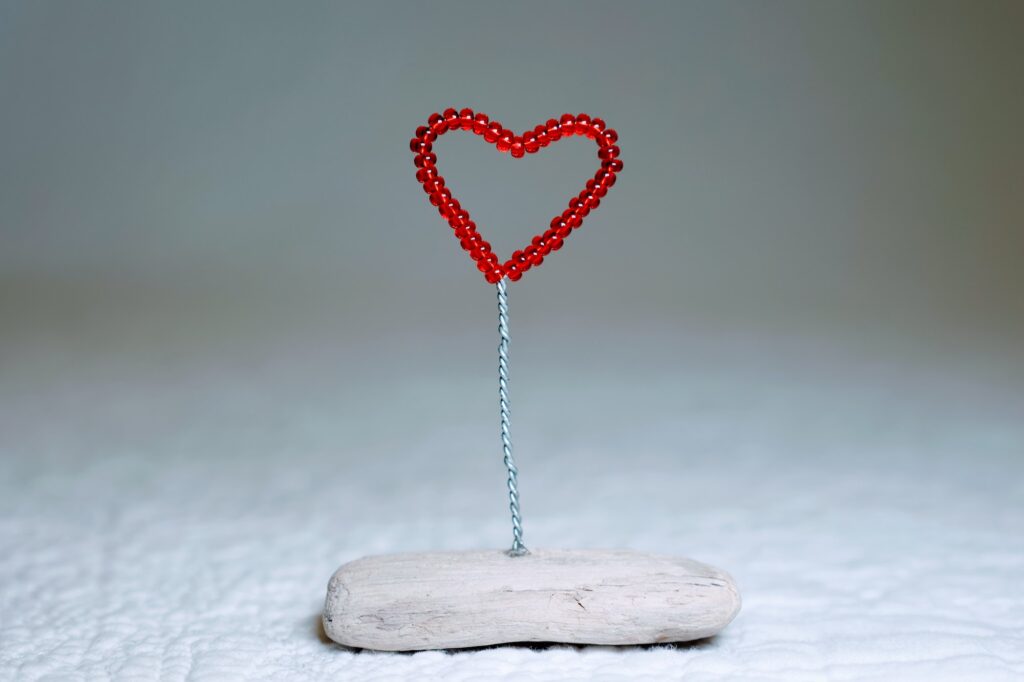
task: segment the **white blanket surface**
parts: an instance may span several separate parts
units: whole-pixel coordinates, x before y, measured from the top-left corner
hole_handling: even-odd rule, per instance
[[[1024,362],[1013,351],[937,343],[923,353],[912,343],[810,341],[802,335],[755,336],[669,328],[550,334],[513,323],[512,410],[527,545],[550,547],[624,547],[689,556],[730,570],[743,591],[744,609],[722,635],[700,643],[633,648],[507,646],[465,651],[400,654],[348,650],[324,639],[318,621],[328,578],[340,564],[364,555],[400,551],[505,547],[510,539],[497,427],[495,338],[489,318],[478,333],[349,334],[343,322],[302,330],[176,328],[174,324],[25,331],[5,336],[0,406],[0,680],[426,680],[870,680],[1024,680]]]

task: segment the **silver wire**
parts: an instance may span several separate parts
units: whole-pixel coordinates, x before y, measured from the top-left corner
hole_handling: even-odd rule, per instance
[[[522,527],[519,504],[519,497],[517,485],[518,471],[513,458],[510,431],[510,417],[508,387],[508,357],[509,343],[508,302],[505,282],[503,278],[497,283],[498,319],[498,327],[500,338],[499,349],[499,400],[502,444],[505,464],[508,474],[507,483],[509,494],[513,533],[513,545],[507,553],[511,556],[519,556],[529,553],[522,539]]]

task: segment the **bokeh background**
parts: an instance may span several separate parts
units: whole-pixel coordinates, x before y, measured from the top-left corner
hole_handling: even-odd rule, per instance
[[[705,679],[939,678],[1006,679],[1024,674],[1020,582],[1024,525],[1024,5],[1018,2],[270,3],[7,2],[0,4],[0,645],[0,675],[92,678],[373,675],[643,675]],[[513,421],[528,546],[621,546],[691,555],[731,570],[747,602],[737,621],[713,643],[675,649],[506,649],[396,657],[348,652],[323,642],[315,620],[328,575],[341,562],[378,551],[504,546],[509,541],[497,430],[495,297],[416,184],[407,141],[430,112],[469,105],[519,131],[567,111],[600,115],[619,131],[625,169],[607,198],[563,249],[511,287]],[[468,135],[450,135],[437,145],[442,171],[497,252],[507,255],[543,227],[594,170],[593,146],[579,138],[516,161]]]

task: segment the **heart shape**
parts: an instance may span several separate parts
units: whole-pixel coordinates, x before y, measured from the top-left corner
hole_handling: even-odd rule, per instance
[[[616,183],[616,173],[623,169],[615,130],[607,128],[603,119],[582,115],[565,114],[558,120],[552,119],[518,136],[484,114],[465,108],[459,111],[449,107],[442,114],[434,113],[428,118],[428,125],[419,127],[410,143],[410,149],[415,155],[416,176],[430,200],[453,229],[462,246],[476,263],[488,282],[494,284],[506,277],[513,281],[519,280],[526,271],[543,263],[545,257],[561,248],[565,239],[582,225],[583,219],[598,206],[610,187]],[[534,153],[558,140],[578,135],[595,140],[598,146],[599,170],[580,193],[569,201],[567,210],[554,217],[546,231],[533,237],[530,245],[516,252],[504,263],[492,252],[490,244],[483,240],[469,214],[452,195],[436,166],[437,158],[431,147],[440,135],[459,129],[471,131],[495,146],[499,152],[510,152],[513,157],[520,158],[527,153]]]

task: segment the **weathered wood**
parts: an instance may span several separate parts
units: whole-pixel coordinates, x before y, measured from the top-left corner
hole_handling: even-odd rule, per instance
[[[533,550],[528,556],[512,557],[496,550],[490,551],[412,553],[365,557],[341,566],[330,580],[323,618],[326,634],[335,641],[352,647],[394,651],[471,647],[513,642],[553,642],[581,644],[624,645],[687,641],[715,635],[735,617],[740,607],[740,595],[730,575],[716,568],[689,559],[616,550]]]

